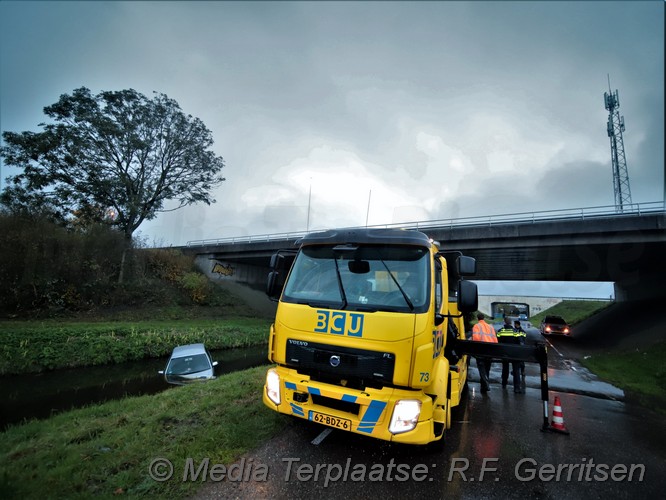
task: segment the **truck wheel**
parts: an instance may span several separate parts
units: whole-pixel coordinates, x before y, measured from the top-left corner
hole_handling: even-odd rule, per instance
[[[431,442],[425,445],[425,450],[430,453],[441,453],[444,449],[446,441],[446,429],[443,429],[441,438],[439,440]]]
[[[463,398],[464,397],[468,394],[468,388],[469,384],[468,380],[466,380],[463,386],[461,393],[461,402]]]

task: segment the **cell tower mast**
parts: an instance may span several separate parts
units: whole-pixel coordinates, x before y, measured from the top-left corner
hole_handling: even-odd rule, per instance
[[[608,75],[609,92],[604,94],[605,107],[609,112],[607,127],[607,132],[610,139],[611,155],[616,212],[622,213],[625,209],[630,208],[632,203],[628,172],[622,134],[625,129],[624,121],[624,117],[620,115],[618,109],[620,105],[618,91],[611,92],[610,79]]]

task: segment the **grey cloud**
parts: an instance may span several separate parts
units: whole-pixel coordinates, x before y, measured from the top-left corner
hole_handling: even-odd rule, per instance
[[[584,203],[586,207],[595,206],[614,205],[611,167],[601,163],[585,161],[580,161],[563,164],[548,171],[537,183],[533,198],[538,203],[542,203],[546,209],[555,208],[568,208],[567,200],[574,199]]]
[[[145,93],[158,90],[177,100],[185,111],[201,118],[214,133],[216,152],[226,158],[225,183],[215,196],[220,202],[199,212],[188,209],[177,222],[167,213],[151,224],[182,240],[233,233],[293,230],[304,217],[304,188],[274,177],[297,163],[301,169],[314,149],[324,146],[352,155],[368,169],[368,183],[387,182],[401,201],[393,209],[385,207],[386,222],[417,202],[434,218],[613,203],[612,180],[603,98],[607,72],[620,92],[627,128],[625,140],[634,198],[662,197],[664,153],[664,49],[663,4],[656,2],[33,2],[0,2],[2,66],[0,93],[3,131],[33,129],[43,118],[41,108],[57,100],[58,95],[85,84],[94,91],[133,88]],[[452,169],[448,157],[420,150],[415,142],[420,131],[439,137],[461,162],[460,170]],[[253,207],[244,205],[243,194],[261,185],[284,187],[285,199],[274,200],[269,193]],[[314,219],[334,224],[330,209],[319,204],[313,211]],[[504,200],[496,199],[504,185],[517,186],[518,195]],[[358,214],[339,214],[341,222],[360,220]],[[498,155],[514,161],[497,169]],[[482,196],[491,196],[490,207],[477,202]],[[557,194],[550,200],[540,196],[544,189]],[[189,227],[204,216],[207,225]]]

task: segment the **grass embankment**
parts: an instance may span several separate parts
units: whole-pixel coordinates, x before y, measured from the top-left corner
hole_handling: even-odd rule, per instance
[[[599,312],[612,304],[612,301],[578,300],[563,300],[563,301],[548,309],[532,316],[528,320],[537,328],[545,316],[549,316],[553,315],[562,317],[571,325],[575,325]]]
[[[121,494],[159,498],[182,498],[195,492],[201,485],[203,471],[196,481],[183,481],[186,460],[191,457],[196,471],[205,458],[209,459],[210,469],[216,464],[231,464],[243,454],[279,432],[287,421],[262,405],[261,394],[266,367],[259,367],[223,376],[205,383],[175,388],[156,395],[128,398],[59,414],[45,421],[34,421],[10,428],[0,435],[0,496],[4,498],[71,498],[110,497]],[[157,482],[149,474],[149,465],[157,458],[168,459],[173,465],[173,476],[167,481]],[[167,468],[159,467],[156,472],[165,472]]]
[[[647,348],[635,349],[630,351],[596,352],[580,360],[583,365],[602,379],[617,386],[626,392],[630,399],[634,399],[643,406],[666,414],[666,342],[662,342]],[[607,301],[584,301],[566,300],[530,318],[534,326],[538,326],[546,315],[557,315],[562,317],[574,327],[573,331],[575,340],[575,325],[601,311],[614,303]]]
[[[168,355],[178,345],[203,342],[209,350],[257,345],[267,342],[270,320],[255,318],[225,318],[224,320],[204,319],[195,319],[171,321],[134,321],[112,322],[63,322],[59,321],[29,322],[10,321],[0,323],[0,375],[34,372],[45,370],[116,363]]]
[[[666,342],[661,342],[649,348],[637,349],[632,351],[610,352],[592,355],[581,360],[582,364],[600,377],[623,389],[631,397],[635,397],[641,405],[666,415]]]

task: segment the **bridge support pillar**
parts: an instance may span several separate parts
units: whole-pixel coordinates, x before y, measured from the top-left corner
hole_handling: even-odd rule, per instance
[[[666,285],[663,281],[666,275],[659,273],[649,276],[644,273],[639,281],[619,282],[614,283],[615,300],[619,302],[636,302],[657,299],[666,299]]]
[[[249,309],[264,317],[274,318],[277,305],[268,298],[265,292],[266,277],[269,271],[268,267],[255,266],[236,262],[228,262],[217,259],[208,254],[200,254],[195,259],[195,264],[212,282],[228,291],[240,300],[246,303]]]

